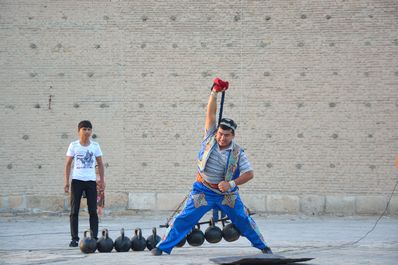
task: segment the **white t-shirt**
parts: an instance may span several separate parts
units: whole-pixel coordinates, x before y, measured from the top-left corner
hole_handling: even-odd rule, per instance
[[[66,156],[73,157],[73,166],[72,179],[75,179],[85,181],[96,181],[95,164],[96,166],[96,157],[102,156],[102,153],[99,144],[90,140],[90,144],[87,146],[81,146],[79,139],[70,144],[66,154]]]

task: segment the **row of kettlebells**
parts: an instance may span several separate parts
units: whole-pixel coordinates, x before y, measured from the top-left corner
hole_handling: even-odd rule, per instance
[[[147,248],[149,250],[153,249],[161,239],[157,234],[156,228],[152,228],[152,234],[146,239],[142,236],[142,232],[140,228],[136,228],[134,236],[130,239],[125,235],[123,227],[121,230],[121,234],[114,242],[109,236],[107,228],[102,230],[102,237],[97,240],[93,239],[91,230],[84,231],[84,237],[80,242],[79,246],[83,253],[93,253],[98,249],[99,252],[111,252],[114,247],[117,252],[127,252],[131,249],[134,251],[143,251]],[[175,247],[183,247],[187,241],[190,246],[201,246],[205,240],[210,243],[218,243],[223,239],[228,242],[232,242],[238,240],[240,236],[240,232],[232,223],[228,224],[221,229],[214,224],[213,220],[210,220],[210,225],[204,233],[200,230],[200,226],[199,224],[190,231],[187,236],[182,239]]]
[[[198,224],[188,233],[187,237],[182,240],[177,246],[182,247],[185,243],[185,239],[189,245],[194,246],[199,246],[203,244],[205,240],[210,243],[218,243],[223,239],[228,242],[232,242],[238,240],[240,236],[240,232],[235,226],[234,224],[230,223],[224,226],[224,221],[223,224],[223,228],[216,227],[212,218],[209,223],[210,223],[209,227],[205,230],[204,234],[200,229],[200,225]]]
[[[84,232],[84,238],[80,241],[79,245],[80,249],[83,253],[93,253],[97,250],[100,252],[110,252],[114,249],[118,252],[127,252],[131,249],[134,251],[142,251],[147,248],[150,250],[154,248],[161,238],[156,234],[156,228],[153,228],[151,235],[146,239],[142,236],[142,232],[140,228],[135,228],[135,235],[131,239],[125,235],[124,228],[121,228],[121,234],[114,242],[110,237],[107,229],[102,229],[102,237],[97,240],[93,238],[91,229]]]

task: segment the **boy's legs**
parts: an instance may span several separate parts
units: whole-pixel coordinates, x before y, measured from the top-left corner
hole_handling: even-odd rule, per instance
[[[72,180],[71,184],[70,205],[71,209],[70,216],[70,228],[72,240],[79,241],[78,230],[78,221],[80,206],[81,198],[84,187],[83,184],[85,183],[82,181],[76,180]]]
[[[98,233],[98,224],[97,203],[97,197],[96,182],[94,181],[87,181],[85,184],[85,189],[87,197],[87,203],[89,215],[90,229],[92,230],[94,239],[97,239]]]

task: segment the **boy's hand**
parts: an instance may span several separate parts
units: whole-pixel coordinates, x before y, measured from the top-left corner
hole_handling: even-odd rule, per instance
[[[64,185],[64,191],[65,193],[69,193],[69,184],[70,183]]]
[[[105,189],[105,182],[100,180],[98,180],[98,184],[99,188],[100,191],[104,191]]]

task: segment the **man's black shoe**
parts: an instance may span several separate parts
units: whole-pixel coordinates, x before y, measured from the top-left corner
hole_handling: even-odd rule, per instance
[[[152,255],[157,256],[158,256],[162,255],[162,251],[159,249],[155,247],[155,249],[154,247],[151,251]]]
[[[69,247],[78,247],[78,242],[76,240],[72,240],[69,245]]]
[[[267,254],[273,254],[272,250],[267,246],[268,247],[266,247],[260,251],[262,251],[262,253]]]

